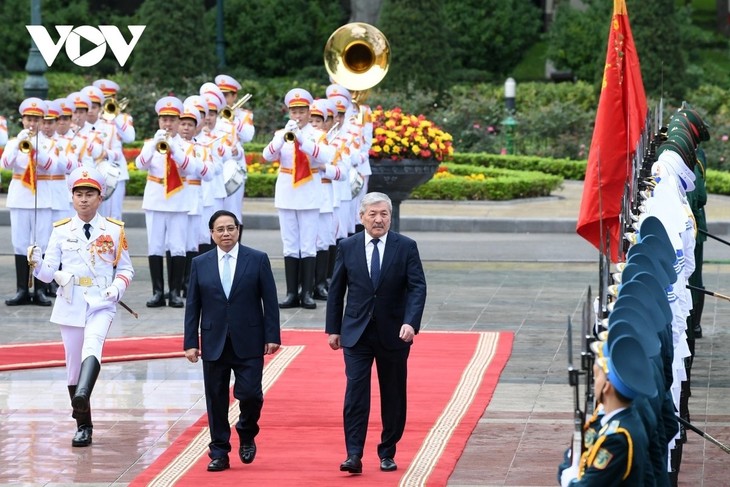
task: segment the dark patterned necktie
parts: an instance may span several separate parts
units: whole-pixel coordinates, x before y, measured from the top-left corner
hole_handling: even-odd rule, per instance
[[[373,246],[373,251],[371,259],[371,268],[370,270],[372,283],[374,288],[376,288],[379,280],[380,272],[380,256],[378,247],[379,239],[371,239]]]
[[[89,238],[90,240],[91,232],[90,233],[91,224],[89,223],[85,223],[83,226],[85,235],[88,241]]]

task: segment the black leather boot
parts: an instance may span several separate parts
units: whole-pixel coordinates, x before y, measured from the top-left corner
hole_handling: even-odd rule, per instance
[[[26,255],[15,255],[16,281],[17,292],[15,296],[5,301],[5,304],[9,306],[15,306],[31,304],[31,296],[29,292],[29,278],[30,272]]]
[[[76,421],[77,429],[72,440],[72,447],[85,447],[91,445],[92,441],[92,437],[93,425],[91,419],[91,413],[90,409],[85,413],[73,413],[72,416]],[[69,395],[72,400],[75,395],[77,387],[76,385],[70,385],[68,386]]]
[[[184,277],[186,257],[184,256],[173,256],[171,259],[171,264],[172,270],[171,275],[171,279],[169,283],[170,290],[169,297],[169,307],[180,308],[184,307],[184,301],[180,296],[182,284]]]
[[[327,283],[328,255],[328,251],[318,251],[316,257],[313,298],[317,300],[327,301]]]
[[[306,309],[316,309],[316,303],[313,298],[314,279],[316,263],[316,257],[307,257],[300,260],[301,292],[301,306]]]
[[[95,356],[89,356],[82,362],[76,391],[72,399],[72,405],[74,413],[78,419],[83,414],[88,413],[90,397],[99,374],[100,370],[100,364]]]
[[[161,307],[165,306],[164,291],[163,264],[163,256],[150,255],[148,258],[152,284],[153,290],[153,297],[145,303],[147,307]]]
[[[52,302],[45,294],[46,283],[41,281],[36,278],[34,281],[34,287],[33,300],[34,304],[41,306],[51,306]]]
[[[167,273],[168,292],[165,293],[165,299],[169,299],[170,294],[168,293],[171,289],[171,283],[173,282],[172,269],[173,268],[171,259],[172,257],[170,252],[168,249],[165,256],[165,265]]]
[[[185,268],[183,280],[182,285],[182,297],[186,298],[187,294],[187,289],[191,271],[192,259],[198,255],[199,255],[197,251],[193,251],[186,252]]]
[[[287,294],[285,300],[279,303],[279,307],[285,309],[299,307],[300,303],[298,295],[299,273],[300,259],[292,257],[284,257]]]

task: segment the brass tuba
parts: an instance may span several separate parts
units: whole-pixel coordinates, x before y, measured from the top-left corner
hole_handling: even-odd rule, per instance
[[[382,32],[370,24],[358,22],[354,22],[342,26],[333,32],[327,42],[324,49],[324,62],[326,70],[334,82],[343,86],[352,92],[354,103],[363,103],[367,95],[367,91],[379,83],[386,76],[390,63],[390,47],[387,39]]]
[[[104,102],[102,110],[101,118],[108,121],[114,120],[121,112],[123,112],[128,104],[128,98],[123,98],[118,102],[113,98],[107,98]]]

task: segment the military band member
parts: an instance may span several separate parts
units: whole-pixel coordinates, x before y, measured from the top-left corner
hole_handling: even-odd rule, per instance
[[[201,218],[203,206],[203,197],[201,189],[201,181],[210,181],[214,176],[214,170],[207,151],[204,146],[195,142],[194,136],[202,124],[202,118],[197,106],[193,104],[184,104],[183,112],[180,118],[179,133],[182,140],[182,146],[187,154],[194,156],[199,162],[196,172],[185,179],[187,197],[192,202],[192,207],[188,214],[186,249],[186,262],[183,283],[183,296],[187,295],[187,283],[189,279],[192,260],[198,253],[200,239],[197,230],[201,225]]]
[[[103,345],[116,312],[116,305],[132,281],[134,272],[128,252],[123,222],[103,217],[98,213],[103,191],[103,177],[96,169],[80,167],[68,175],[76,216],[56,222],[44,258],[39,247],[34,247],[30,253],[34,266],[34,276],[45,282],[55,281],[60,285],[50,320],[60,326],[65,351],[68,389],[77,428],[71,444],[75,447],[91,446],[93,429],[90,400],[100,369]]]
[[[327,173],[321,176],[323,201],[320,211],[317,231],[315,277],[313,296],[315,300],[327,300],[327,282],[329,258],[329,248],[335,245],[336,226],[334,214],[335,206],[339,206],[339,199],[333,189],[334,181],[345,179],[346,173],[341,172],[341,166],[336,165],[336,154],[332,164],[325,165]],[[324,141],[326,144],[327,124],[328,115],[327,108],[328,104],[326,99],[318,99],[313,102],[310,111],[310,124],[316,129],[321,131],[324,135]]]
[[[358,170],[360,148],[359,139],[353,135],[355,132],[353,112],[351,102],[352,97],[349,90],[339,85],[334,84],[329,86],[326,91],[327,98],[333,101],[337,109],[337,113],[334,118],[337,127],[332,135],[333,139],[329,142],[335,145],[342,151],[342,158],[348,160],[348,178],[338,184],[340,199],[340,209],[337,215],[339,219],[337,238],[341,239],[353,234],[355,230],[355,222],[359,220],[359,207],[356,200],[352,195],[349,172]]]
[[[51,174],[46,177],[38,178],[38,187],[39,191],[49,191],[51,194],[52,214],[52,222],[69,216],[70,207],[69,202],[69,192],[66,179],[67,174],[73,169],[72,164],[73,159],[66,158],[66,146],[59,143],[57,132],[58,119],[63,109],[57,101],[45,100],[48,109],[46,115],[41,123],[41,130],[44,135],[52,140],[53,147],[58,153],[58,162]]]
[[[58,202],[59,209],[53,211],[53,222],[73,215],[73,210],[71,194],[68,190],[68,175],[75,168],[80,166],[79,162],[71,148],[71,143],[75,135],[71,129],[71,121],[74,109],[73,101],[66,98],[61,98],[54,101],[61,107],[61,112],[57,120],[56,127],[56,133],[54,138],[59,149],[59,153],[64,155],[66,159],[66,171],[62,187],[63,193],[62,195],[60,183],[57,190],[58,201],[54,197],[54,203]]]
[[[185,193],[184,178],[197,172],[199,163],[193,154],[187,153],[178,134],[178,127],[183,109],[183,103],[175,97],[170,96],[159,99],[155,106],[158,117],[159,129],[153,138],[146,141],[136,161],[137,168],[148,172],[142,206],[145,214],[148,242],[148,257],[153,290],[153,297],[145,303],[149,307],[160,307],[165,305],[164,290],[163,257],[168,249],[171,254],[172,271],[169,286],[169,307],[184,307],[184,302],[181,297],[182,283],[184,278],[187,225],[187,216],[193,205]]]
[[[225,185],[223,170],[224,161],[230,159],[231,146],[223,139],[227,139],[227,134],[221,133],[216,130],[219,112],[224,106],[224,98],[214,91],[210,91],[200,95],[204,105],[206,114],[203,120],[203,126],[196,139],[200,143],[206,146],[211,157],[215,171],[213,179],[209,181],[203,181],[202,187],[203,195],[203,208],[200,232],[200,241],[199,252],[202,253],[214,247],[210,236],[210,232],[207,223],[212,215],[217,211],[223,209],[223,202],[227,195]]]
[[[119,179],[116,185],[116,189],[103,205],[108,206],[108,211],[111,216],[118,219],[122,219],[123,206],[123,202],[126,195],[126,183],[129,179],[129,173],[126,159],[122,151],[122,158],[118,162],[120,172]],[[111,131],[119,140],[120,144],[128,144],[134,142],[136,135],[132,116],[118,108],[120,112],[114,118],[110,118],[112,114],[102,114],[102,119],[111,127]],[[101,90],[106,100],[113,100],[119,107],[118,94],[120,87],[116,82],[106,79],[99,79],[92,84]]]
[[[313,128],[309,122],[312,97],[306,90],[296,88],[289,91],[285,97],[285,103],[289,110],[290,119],[283,130],[278,130],[263,152],[264,159],[268,161],[280,161],[280,166],[275,189],[275,206],[278,212],[285,262],[285,271],[287,286],[287,298],[279,304],[281,308],[303,307],[309,309],[317,308],[313,296],[313,286],[316,261],[316,244],[319,213],[323,201],[320,169],[325,170],[324,165],[332,163],[335,149],[324,142],[325,134]],[[300,298],[297,293],[300,284],[302,290]]]
[[[253,124],[253,114],[250,110],[240,107],[234,111],[235,125],[239,140],[243,144],[250,142],[253,138],[255,134],[255,128]],[[229,75],[218,75],[215,79],[215,83],[224,95],[228,107],[233,107],[238,100],[238,93],[241,89],[240,83]]]
[[[8,140],[8,134],[7,121],[5,117],[1,116],[0,117],[0,147],[4,147],[7,144]]]
[[[5,301],[6,305],[15,306],[33,303],[43,306],[50,306],[51,302],[45,293],[45,287],[36,282],[32,299],[29,290],[29,272],[27,250],[32,245],[37,245],[43,252],[51,234],[52,222],[52,197],[50,191],[39,191],[39,183],[42,179],[46,183],[55,170],[58,163],[58,154],[53,139],[46,137],[41,131],[41,121],[48,111],[44,101],[37,98],[28,98],[22,102],[19,108],[23,128],[17,137],[7,143],[1,159],[3,168],[12,170],[13,174],[8,190],[6,205],[10,210],[11,230],[11,238],[15,256],[17,292],[14,297]]]
[[[74,109],[71,122],[71,129],[73,133],[70,148],[73,156],[67,150],[67,157],[76,159],[80,165],[87,167],[95,167],[97,159],[101,157],[103,153],[103,146],[101,141],[93,129],[93,125],[88,122],[88,112],[92,105],[91,99],[86,94],[79,92],[75,92],[70,94],[68,98],[73,104]]]
[[[241,172],[243,181],[237,189],[229,194],[232,189],[226,187],[227,181],[224,180],[224,187],[226,194],[222,202],[222,208],[235,214],[240,222],[242,219],[242,209],[245,186],[245,180],[247,173],[247,168],[242,144],[237,127],[238,122],[235,118],[230,120],[222,116],[221,110],[226,107],[227,99],[235,97],[233,95],[224,93],[216,84],[206,83],[200,89],[201,95],[211,95],[221,102],[218,109],[215,125],[211,129],[211,135],[215,138],[219,138],[222,145],[229,150],[223,161],[224,166],[235,163],[236,168]]]

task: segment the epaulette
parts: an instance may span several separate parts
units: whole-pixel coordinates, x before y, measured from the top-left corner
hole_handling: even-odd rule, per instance
[[[110,217],[106,217],[106,220],[119,226],[124,226],[124,222]]]
[[[617,432],[620,426],[620,420],[616,419],[611,421],[610,422],[607,426],[604,434],[607,436],[613,434]]]
[[[63,225],[71,221],[73,219],[69,217],[62,219],[55,222],[53,224],[54,227],[59,227],[57,226]]]

